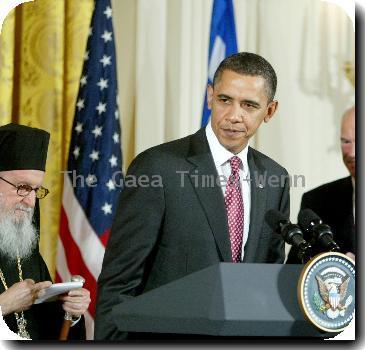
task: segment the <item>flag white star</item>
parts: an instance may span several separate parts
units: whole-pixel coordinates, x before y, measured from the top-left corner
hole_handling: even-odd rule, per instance
[[[109,41],[112,41],[112,32],[108,32],[106,29],[101,37],[102,38],[103,38],[105,43]]]
[[[82,99],[80,98],[77,102],[77,104],[76,104],[79,111],[85,107],[84,103],[84,99]]]
[[[112,214],[112,205],[105,202],[102,208],[101,208],[105,215],[110,214]]]
[[[115,111],[115,119],[118,120],[119,118],[119,112],[117,108]]]
[[[103,128],[102,126],[98,126],[96,125],[94,129],[92,131],[93,135],[94,133],[95,138],[96,138],[102,135],[102,128]]]
[[[86,51],[83,58],[85,62],[86,61],[89,59],[89,51]]]
[[[93,28],[91,27],[90,26],[88,35],[89,37],[92,36],[93,32]]]
[[[97,180],[96,176],[95,175],[89,174],[85,180],[88,186],[90,186],[94,184]]]
[[[87,76],[85,75],[83,75],[80,80],[80,85],[83,86],[87,84]]]
[[[108,88],[108,79],[105,79],[101,78],[97,84],[100,88],[101,92],[104,88]]]
[[[107,188],[108,186],[109,191],[115,190],[116,187],[115,186],[114,182],[110,179],[106,184]]]
[[[83,123],[79,122],[77,122],[77,124],[75,128],[75,130],[79,135],[83,130]]]
[[[80,147],[76,146],[74,149],[73,154],[76,160],[79,156],[80,154]]]
[[[99,115],[103,113],[104,112],[106,112],[106,103],[104,104],[100,102],[99,102],[98,106],[96,107],[96,111],[97,110]]]
[[[103,12],[106,16],[108,19],[112,17],[112,11],[111,7],[108,6],[104,12]]]
[[[109,161],[111,165],[111,167],[117,166],[117,162],[118,158],[113,155],[112,155],[110,159],[109,160]]]
[[[99,160],[99,152],[95,150],[93,150],[91,154],[89,156],[92,160],[93,161]]]
[[[118,133],[114,133],[113,136],[114,143],[119,143],[119,137]]]
[[[108,66],[106,65],[111,65],[111,56],[103,55],[103,57],[100,61],[103,65],[103,67]]]

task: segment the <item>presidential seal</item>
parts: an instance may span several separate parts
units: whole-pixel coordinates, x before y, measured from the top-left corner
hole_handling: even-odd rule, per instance
[[[345,255],[341,253],[334,253],[330,252],[317,255],[305,265],[298,282],[298,298],[301,309],[308,320],[318,328],[326,332],[341,332],[350,322],[353,319],[355,310],[355,265],[353,261]]]

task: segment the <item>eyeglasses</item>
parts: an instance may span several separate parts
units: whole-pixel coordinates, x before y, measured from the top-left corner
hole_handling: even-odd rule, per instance
[[[11,185],[15,188],[17,189],[17,194],[22,197],[27,197],[34,189],[36,196],[37,199],[42,199],[48,195],[49,191],[49,190],[43,187],[33,188],[29,185],[25,184],[18,185],[18,186],[8,181],[2,177],[0,177],[0,179],[6,182]]]

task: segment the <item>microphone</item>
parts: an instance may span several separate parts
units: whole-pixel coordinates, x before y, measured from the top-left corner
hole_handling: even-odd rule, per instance
[[[303,233],[301,229],[298,225],[293,224],[280,212],[276,210],[272,209],[265,214],[265,219],[268,224],[274,231],[279,232],[284,239],[286,243],[290,244],[298,250],[298,257],[303,263],[307,261],[311,258],[311,246],[303,237]]]
[[[300,226],[304,230],[309,233],[314,241],[318,241],[321,246],[327,251],[336,252],[340,252],[340,248],[337,243],[333,239],[333,234],[329,225],[324,224],[318,215],[311,210],[312,209],[306,208],[299,212],[298,218],[298,222]]]

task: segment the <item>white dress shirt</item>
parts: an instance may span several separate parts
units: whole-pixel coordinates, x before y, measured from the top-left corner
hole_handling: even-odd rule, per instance
[[[225,196],[226,184],[231,173],[231,168],[229,160],[234,156],[238,156],[242,162],[239,173],[244,209],[244,221],[243,236],[241,260],[243,260],[244,254],[244,248],[248,239],[250,219],[251,200],[250,175],[247,159],[248,145],[239,153],[235,155],[222,146],[216,136],[211,126],[211,122],[209,122],[206,128],[206,134],[208,142],[218,174],[222,178],[227,181],[221,181],[223,196]]]

